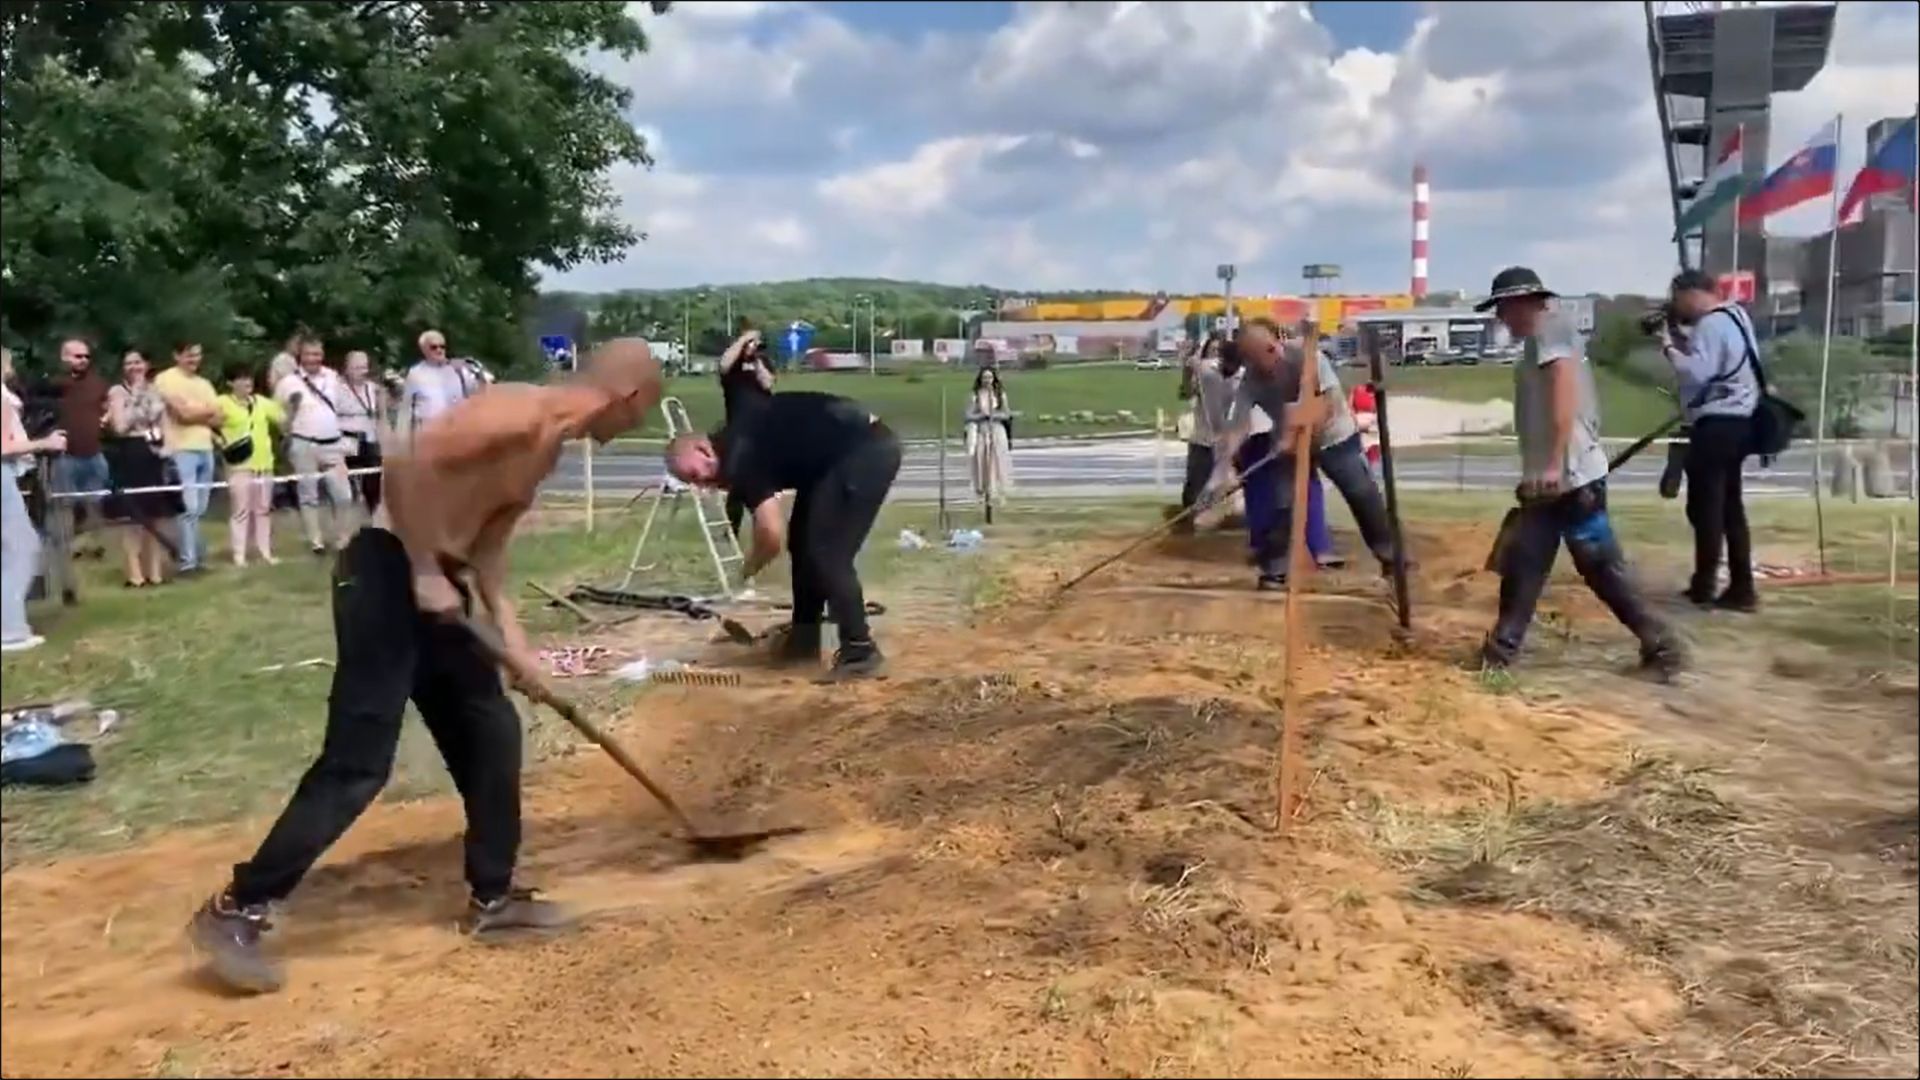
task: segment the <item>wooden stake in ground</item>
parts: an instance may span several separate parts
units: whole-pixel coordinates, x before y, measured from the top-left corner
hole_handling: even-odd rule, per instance
[[[1302,770],[1298,712],[1300,669],[1305,653],[1305,616],[1301,597],[1313,564],[1305,539],[1315,423],[1308,421],[1290,433],[1285,418],[1276,418],[1276,439],[1291,439],[1294,463],[1292,511],[1290,520],[1287,594],[1285,602],[1285,633],[1280,745],[1276,760],[1278,800],[1277,825],[1283,832],[1299,809],[1301,795],[1299,777]],[[1298,337],[1301,359],[1299,393],[1292,411],[1303,419],[1314,417],[1318,394],[1319,343],[1316,325],[1310,317],[1303,320]]]

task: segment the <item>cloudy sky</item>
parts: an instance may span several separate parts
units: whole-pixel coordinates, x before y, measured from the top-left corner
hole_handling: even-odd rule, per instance
[[[1235,261],[1248,291],[1298,291],[1301,263],[1339,262],[1348,291],[1402,290],[1408,279],[1410,166],[1424,159],[1433,175],[1433,287],[1479,290],[1497,266],[1525,261],[1568,290],[1648,291],[1671,271],[1670,225],[1639,3],[1187,3],[1159,2],[769,3],[684,1],[659,18],[635,4],[653,40],[650,52],[599,66],[634,88],[633,121],[647,134],[658,163],[615,177],[628,217],[650,236],[620,264],[581,267],[553,279],[556,286],[596,290],[839,275],[986,283],[1013,288],[1209,289],[1218,262]],[[1846,115],[1842,183],[1863,157],[1862,121],[1912,111],[1920,88],[1915,4],[1845,2],[1828,67],[1806,91],[1774,99],[1775,161],[1838,111]],[[1775,218],[1779,232],[1817,232],[1824,209]]]

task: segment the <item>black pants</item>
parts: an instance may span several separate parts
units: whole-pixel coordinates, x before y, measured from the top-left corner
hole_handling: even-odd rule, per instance
[[[1742,465],[1752,441],[1752,418],[1707,416],[1693,422],[1686,462],[1687,516],[1694,531],[1695,549],[1694,571],[1688,592],[1698,601],[1713,599],[1723,548],[1729,571],[1728,595],[1747,599],[1755,596],[1751,542],[1743,496]]]
[[[521,732],[518,715],[506,697],[494,664],[465,628],[420,614],[413,600],[410,564],[398,538],[382,529],[363,528],[342,551],[334,572],[332,600],[338,658],[330,693],[323,747],[251,861],[235,866],[231,894],[243,906],[287,897],[320,856],[351,826],[384,787],[392,766],[407,700],[415,703],[464,801],[466,813],[465,872],[476,899],[496,899],[510,889],[520,838]]]
[[[348,469],[355,471],[368,468],[377,469],[382,465],[382,454],[380,444],[361,439],[355,453],[346,459]],[[382,491],[382,474],[378,471],[352,477],[370,512],[379,509]]]
[[[1624,553],[1612,529],[1606,506],[1606,491],[1604,479],[1550,500],[1522,506],[1516,527],[1503,554],[1498,621],[1486,644],[1486,651],[1501,661],[1511,661],[1519,652],[1563,541],[1588,587],[1641,642],[1643,654],[1667,644],[1667,628],[1645,606],[1631,580]]]
[[[1211,476],[1214,464],[1214,451],[1210,445],[1188,443],[1180,505],[1183,509],[1190,508],[1196,504]]]
[[[745,514],[745,506],[737,494],[728,491],[725,501],[725,513],[731,532],[738,537]]]
[[[1358,433],[1341,443],[1314,451],[1312,465],[1337,488],[1354,518],[1369,551],[1384,565],[1390,565],[1393,558],[1391,528],[1384,499],[1368,464]],[[1277,511],[1275,524],[1259,547],[1257,554],[1262,574],[1285,574],[1290,551],[1294,466],[1292,454],[1283,455],[1264,467],[1265,483],[1272,485]]]
[[[902,454],[898,439],[883,426],[875,424],[872,436],[845,454],[818,482],[798,493],[789,526],[795,626],[820,626],[823,613],[829,613],[838,629],[841,645],[870,642],[863,591],[855,569],[855,560],[881,508],[900,467]]]

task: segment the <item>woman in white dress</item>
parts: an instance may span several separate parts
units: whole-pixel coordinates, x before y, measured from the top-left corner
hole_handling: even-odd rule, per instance
[[[1010,451],[1012,414],[1006,393],[995,367],[982,367],[976,377],[968,404],[966,438],[974,488],[986,511],[990,522],[992,507],[1004,504],[1007,494],[1013,487]]]

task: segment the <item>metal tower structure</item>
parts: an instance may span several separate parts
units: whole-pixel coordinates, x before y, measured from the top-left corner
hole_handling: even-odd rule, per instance
[[[1716,152],[1738,127],[1742,132],[1744,172],[1752,182],[1764,177],[1769,161],[1771,95],[1803,89],[1826,64],[1838,5],[1831,3],[1758,6],[1750,3],[1663,3],[1646,0],[1644,8],[1650,69],[1675,223],[1698,190]],[[1768,262],[1765,231],[1754,224],[1741,230],[1737,266],[1733,266],[1735,221],[1724,213],[1703,228],[1676,238],[1677,264],[1720,274],[1746,269],[1755,275],[1756,297],[1767,297]]]

